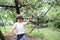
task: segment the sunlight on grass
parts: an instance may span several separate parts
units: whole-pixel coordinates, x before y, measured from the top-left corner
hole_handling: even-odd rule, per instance
[[[32,30],[28,28],[25,28],[28,30],[27,34],[31,36],[32,35],[39,37],[45,37],[46,40],[60,40],[60,32],[51,30],[48,28],[44,28],[37,30],[39,29],[35,29],[31,34],[29,34],[29,30]]]

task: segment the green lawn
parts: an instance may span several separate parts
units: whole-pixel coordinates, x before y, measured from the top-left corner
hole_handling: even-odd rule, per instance
[[[39,29],[35,29],[30,35],[30,32],[31,28],[27,28],[26,26],[25,30],[26,28],[26,33],[28,36],[32,36],[41,37],[39,38],[43,37],[47,40],[60,40],[60,32],[59,32],[55,30],[55,31],[48,28],[42,28],[38,30]],[[4,34],[10,31],[11,27],[12,26],[6,26],[6,28],[5,26],[6,30],[2,27],[0,27],[0,28],[3,32]]]

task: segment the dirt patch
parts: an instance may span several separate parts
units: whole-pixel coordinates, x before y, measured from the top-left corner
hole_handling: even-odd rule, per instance
[[[26,39],[29,40],[42,40],[38,38],[39,37],[27,36]]]

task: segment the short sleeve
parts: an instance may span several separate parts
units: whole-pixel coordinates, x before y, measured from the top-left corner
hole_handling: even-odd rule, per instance
[[[15,22],[14,27],[15,29],[17,25],[17,24]]]

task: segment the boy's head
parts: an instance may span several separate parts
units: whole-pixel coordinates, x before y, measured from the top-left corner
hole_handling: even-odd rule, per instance
[[[23,20],[23,16],[19,14],[16,16],[16,22],[22,22]]]

